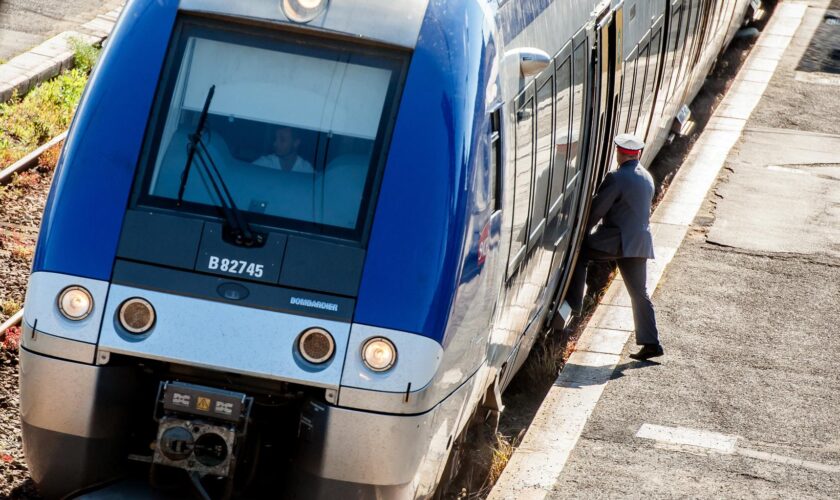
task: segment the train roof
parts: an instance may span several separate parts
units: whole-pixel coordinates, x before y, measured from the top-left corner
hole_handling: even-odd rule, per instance
[[[415,47],[428,5],[429,0],[322,0],[326,7],[317,17],[305,23],[306,27],[353,36],[411,49]],[[287,24],[297,24],[288,17],[284,11],[283,4],[297,2],[286,0],[254,0],[242,1],[220,0],[180,0],[178,10],[188,12],[199,12],[256,19]]]

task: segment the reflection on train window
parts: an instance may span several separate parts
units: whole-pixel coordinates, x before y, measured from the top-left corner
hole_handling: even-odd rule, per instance
[[[669,26],[667,60],[665,68],[665,74],[663,78],[663,85],[667,92],[666,97],[670,100],[676,86],[675,72],[675,62],[678,60],[676,56],[680,47],[678,43],[680,35],[681,22],[683,9],[680,4],[672,14]],[[664,106],[662,111],[664,112]]]
[[[717,29],[719,30],[723,29],[726,24],[725,20],[727,20],[731,14],[730,11],[730,0],[719,0],[719,4],[721,4],[720,11],[717,24]]]
[[[554,98],[553,81],[553,73],[537,91],[536,149],[533,200],[530,219],[531,225],[529,240],[529,245],[539,241],[544,225],[548,194],[550,170],[553,146],[552,139],[553,103]]]
[[[522,256],[526,239],[530,195],[531,187],[533,132],[533,98],[531,98],[516,112],[515,155],[515,168],[512,233],[508,272],[508,276],[512,275]]]
[[[649,54],[649,45],[646,45],[639,50],[639,55],[637,61],[636,75],[634,85],[634,95],[630,117],[628,125],[628,132],[633,133],[636,129],[637,124],[642,106],[645,98],[644,89],[644,85],[646,74],[647,63]]]
[[[685,5],[683,19],[683,27],[684,27],[682,39],[683,43],[680,58],[678,78],[678,85],[682,85],[686,76],[689,59],[691,58],[691,47],[694,39],[693,30],[696,25],[697,10],[696,7],[699,0],[685,0]]]
[[[661,41],[661,29],[658,29],[652,39],[649,45],[649,51],[644,92],[644,96],[643,107],[640,116],[640,124],[636,133],[641,137],[645,136],[654,96],[654,87],[658,70],[658,64]]]
[[[584,98],[585,94],[584,90],[586,75],[586,62],[587,60],[586,43],[582,42],[574,49],[573,80],[573,87],[574,91],[573,104],[572,138],[576,137],[580,138],[583,136],[582,132],[584,109]],[[576,147],[573,150],[569,160],[569,178],[577,172],[580,155],[580,148]]]
[[[558,68],[555,75],[556,96],[555,131],[555,154],[551,178],[549,213],[550,219],[559,209],[559,204],[562,200],[563,195],[568,156],[576,153],[579,143],[578,137],[570,134],[571,92],[571,60],[568,56]]]
[[[188,143],[197,125],[211,86],[215,88],[202,137],[206,149],[192,164],[179,210],[216,216],[220,201],[202,164],[215,164],[236,205],[252,222],[342,237],[359,239],[366,219],[373,183],[381,159],[379,154],[390,117],[403,60],[385,53],[364,53],[345,48],[300,44],[241,34],[186,23],[171,56],[171,74],[166,76],[148,156],[140,203],[174,209],[187,159]]]
[[[620,115],[619,128],[620,132],[626,132],[628,129],[629,117],[632,113],[634,81],[636,70],[636,64],[637,60],[635,48],[631,54],[625,62],[624,70],[622,106]]]

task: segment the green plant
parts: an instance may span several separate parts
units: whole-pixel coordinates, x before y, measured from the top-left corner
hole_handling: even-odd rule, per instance
[[[74,52],[74,62],[75,68],[79,69],[87,73],[89,73],[97,61],[101,50],[99,48],[76,37],[74,37],[67,40]]]
[[[15,95],[9,102],[0,104],[0,167],[8,166],[56,135],[67,129],[80,99],[89,74],[80,68],[74,68],[61,74],[52,80],[40,84],[23,97]]]

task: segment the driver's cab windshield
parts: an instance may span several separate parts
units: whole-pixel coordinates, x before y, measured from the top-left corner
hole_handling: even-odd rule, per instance
[[[206,25],[183,22],[164,76],[145,156],[137,203],[215,216],[221,202],[208,181],[207,172],[193,164],[183,194],[183,204],[176,203],[188,153],[190,137],[195,131],[210,88],[215,87],[201,139],[237,207],[253,223],[359,240],[364,229],[371,202],[373,185],[383,159],[382,150],[390,123],[404,61],[400,55],[321,44],[241,34]]]

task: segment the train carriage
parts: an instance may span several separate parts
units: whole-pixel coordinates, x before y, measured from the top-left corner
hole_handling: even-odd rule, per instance
[[[476,413],[502,410],[503,392],[541,332],[567,322],[570,312],[563,298],[583,236],[583,226],[596,185],[612,165],[611,137],[626,130],[648,138],[648,162],[667,139],[716,58],[741,23],[750,3],[742,0],[668,0],[654,1],[530,0],[129,0],[92,76],[65,143],[46,207],[25,305],[20,385],[24,448],[33,478],[45,496],[176,495],[193,489],[208,497],[423,498],[432,496],[454,468],[447,467],[454,445]]]

